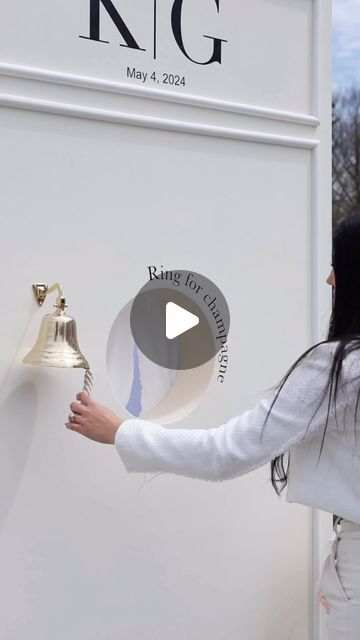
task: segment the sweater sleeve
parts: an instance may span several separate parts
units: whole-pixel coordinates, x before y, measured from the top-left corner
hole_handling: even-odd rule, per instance
[[[216,427],[208,428],[168,428],[143,419],[127,419],[118,428],[115,438],[115,447],[125,467],[128,472],[165,472],[212,481],[219,481],[233,478],[249,472],[288,450],[302,440],[311,438],[325,425],[329,393],[328,389],[320,408],[316,411],[327,385],[332,352],[331,343],[321,343],[310,352],[292,372],[279,393],[263,431],[264,420],[277,391],[273,389],[268,397],[262,399],[252,408]],[[333,411],[331,402],[329,421]],[[340,407],[337,402],[337,416]]]

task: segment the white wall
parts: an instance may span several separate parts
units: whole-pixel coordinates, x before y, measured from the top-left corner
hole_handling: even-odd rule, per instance
[[[224,386],[212,381],[208,394],[195,411],[176,426],[214,426],[254,405],[264,389],[276,383],[300,352],[324,335],[330,304],[329,293],[323,285],[328,271],[331,241],[330,175],[330,6],[319,0],[259,0],[220,4],[219,15],[207,0],[191,15],[190,0],[186,6],[187,45],[199,59],[209,54],[212,41],[199,39],[204,32],[224,39],[222,65],[199,66],[185,59],[168,33],[171,2],[158,3],[158,59],[152,61],[148,3],[115,3],[125,18],[137,25],[137,37],[146,43],[147,52],[134,52],[118,46],[120,39],[110,20],[103,14],[104,45],[77,38],[88,31],[88,1],[69,8],[59,1],[34,4],[4,0],[1,25],[0,96],[0,187],[2,279],[0,478],[0,587],[2,606],[0,633],[3,640],[108,640],[259,639],[302,640],[318,637],[318,613],[312,614],[312,585],[324,547],[317,529],[325,531],[330,521],[305,506],[278,500],[269,482],[270,465],[225,483],[208,483],[170,475],[159,476],[141,488],[143,475],[126,474],[114,448],[86,440],[64,429],[70,403],[82,385],[82,371],[25,367],[20,360],[35,340],[42,315],[51,312],[54,299],[37,308],[30,292],[33,281],[62,282],[71,314],[77,319],[80,348],[90,361],[95,375],[94,398],[122,412],[111,391],[106,368],[106,345],[114,318],[145,282],[147,264],[195,270],[214,280],[228,299],[231,315],[231,362]],[[124,78],[124,67],[137,57],[144,67],[187,75],[187,87],[154,87]]]

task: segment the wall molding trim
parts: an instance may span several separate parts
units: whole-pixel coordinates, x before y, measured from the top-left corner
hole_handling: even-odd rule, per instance
[[[109,110],[51,101],[23,97],[7,94],[0,94],[0,107],[20,109],[58,115],[74,117],[148,128],[215,137],[277,145],[306,149],[314,149],[320,141],[313,138],[306,138],[267,133],[235,128],[204,124],[181,120],[176,120],[128,113],[120,111]]]
[[[0,75],[21,79],[38,81],[60,85],[88,89],[108,93],[114,93],[163,102],[169,102],[187,106],[226,112],[247,116],[273,120],[312,127],[317,127],[320,123],[319,119],[313,115],[292,112],[258,106],[214,99],[209,97],[167,91],[112,81],[104,80],[98,78],[59,72],[51,70],[4,63],[0,63]]]

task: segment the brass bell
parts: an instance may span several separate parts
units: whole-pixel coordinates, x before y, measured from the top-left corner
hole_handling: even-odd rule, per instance
[[[26,364],[61,367],[72,367],[89,369],[89,364],[81,352],[78,343],[77,338],[76,321],[65,313],[65,299],[62,295],[62,290],[59,284],[57,283],[49,288],[44,284],[37,284],[33,285],[34,294],[39,305],[41,306],[47,294],[55,288],[58,288],[59,294],[55,305],[56,311],[52,314],[45,315],[42,320],[38,337],[34,346],[23,359],[22,362]]]

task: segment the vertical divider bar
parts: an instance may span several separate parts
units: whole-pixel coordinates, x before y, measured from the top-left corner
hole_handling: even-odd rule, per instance
[[[312,33],[311,106],[313,115],[319,119],[318,136],[321,142],[312,150],[311,181],[311,217],[310,228],[311,266],[309,274],[311,280],[309,284],[311,293],[311,343],[323,340],[324,323],[328,322],[331,308],[331,292],[326,290],[323,281],[326,275],[324,269],[331,260],[332,226],[332,166],[331,162],[332,146],[331,126],[332,82],[331,57],[332,49],[332,0],[313,0]],[[314,586],[318,578],[321,567],[323,545],[321,540],[325,530],[325,522],[320,510],[313,508],[311,515],[312,563],[310,593],[311,628],[308,637],[317,640],[324,640],[321,625],[320,607],[315,597]]]

